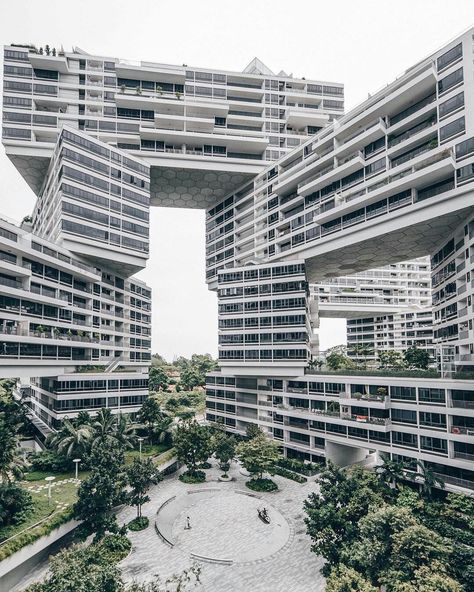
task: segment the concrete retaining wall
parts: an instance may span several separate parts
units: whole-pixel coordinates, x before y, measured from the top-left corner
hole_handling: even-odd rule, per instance
[[[65,542],[69,540],[69,536],[79,524],[79,521],[71,520],[51,532],[50,534],[39,539],[33,543],[24,547],[9,557],[0,562],[0,592],[8,592],[31,570],[40,562],[44,560],[50,555],[58,552]]]

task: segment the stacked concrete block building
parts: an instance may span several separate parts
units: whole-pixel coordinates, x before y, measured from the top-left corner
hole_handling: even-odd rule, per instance
[[[149,339],[131,331],[149,329],[149,290],[134,281],[132,274],[145,266],[148,246],[148,208],[154,205],[206,209],[206,282],[217,293],[219,306],[219,371],[208,376],[207,419],[240,434],[253,422],[279,441],[286,455],[307,459],[323,455],[343,464],[363,459],[368,452],[385,452],[410,464],[421,458],[454,487],[474,488],[474,384],[467,376],[474,369],[473,332],[474,150],[473,29],[412,67],[358,107],[343,114],[343,85],[274,73],[255,58],[242,73],[93,56],[77,48],[70,52],[15,45],[5,47],[3,141],[8,156],[38,197],[32,220],[33,236],[67,251],[70,258],[98,268],[113,300],[97,298],[92,278],[92,313],[97,299],[101,313],[123,332],[110,330],[107,347],[99,348],[114,370],[147,363]],[[318,352],[318,322],[323,315],[348,317],[349,342],[371,342],[374,349],[402,349],[413,344],[450,352],[450,378],[414,379],[308,375],[308,364]],[[68,396],[79,407],[90,392],[91,407],[106,400],[118,410],[124,383],[92,383],[98,377],[71,377],[71,364],[43,373],[29,373],[32,409],[42,401]],[[120,326],[122,282],[131,292],[124,291],[124,325]],[[35,356],[31,365],[46,367]]]

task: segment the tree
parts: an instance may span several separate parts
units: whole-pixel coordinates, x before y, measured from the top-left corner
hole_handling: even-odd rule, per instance
[[[152,391],[166,390],[169,385],[169,378],[162,366],[158,366],[152,365],[149,370],[149,390]]]
[[[236,449],[236,441],[234,437],[228,435],[224,432],[217,432],[214,437],[214,442],[213,447],[215,456],[219,463],[220,468],[224,473],[224,477],[227,477],[227,472],[230,468],[230,464],[235,457]]]
[[[427,500],[431,500],[433,493],[433,489],[436,488],[444,489],[445,485],[444,481],[439,477],[437,477],[431,468],[422,461],[417,461],[417,464],[420,470],[417,476],[417,480],[421,480],[421,490],[422,494]]]
[[[347,355],[347,348],[343,345],[339,345],[331,348],[326,351],[325,361],[326,365],[330,370],[335,371],[341,369],[349,369],[354,368],[354,364],[351,359]]]
[[[138,414],[138,420],[144,428],[151,444],[152,443],[163,442],[169,433],[173,420],[171,416],[162,408],[158,400],[153,396],[149,396],[144,402]]]
[[[202,374],[197,368],[191,366],[182,370],[180,374],[180,385],[186,390],[192,390],[197,387],[205,385],[205,378]]]
[[[92,434],[92,427],[88,424],[82,424],[78,421],[73,423],[68,419],[64,419],[59,430],[48,438],[48,443],[59,455],[63,455],[70,459],[77,457],[82,457],[89,450]]]
[[[180,370],[180,381],[182,386],[186,389],[191,390],[197,386],[205,386],[205,377],[207,373],[217,369],[217,363],[210,354],[193,354],[191,358],[178,357],[172,364]]]
[[[249,423],[246,428],[246,436],[249,440],[257,436],[259,436],[263,434],[262,430],[257,424]]]
[[[398,533],[411,526],[415,526],[417,522],[409,509],[382,504],[378,507],[373,508],[360,518],[355,525],[356,531],[355,536],[349,545],[345,545],[340,555],[341,560],[351,565],[377,586],[384,582],[388,572],[395,570],[392,563],[393,555],[393,537]]]
[[[430,356],[428,351],[424,349],[419,348],[415,346],[410,346],[404,353],[404,359],[406,364],[409,368],[420,369],[428,369],[430,361]]]
[[[455,580],[445,573],[445,569],[438,565],[430,566],[425,565],[418,569],[414,574],[414,578],[411,583],[403,582],[394,582],[391,591],[396,592],[463,592],[469,588],[464,588]]]
[[[157,353],[156,353],[152,355],[151,362],[151,366],[166,366],[169,364],[168,363],[164,357]]]
[[[15,431],[15,425],[8,420],[4,413],[0,413],[0,482],[10,482],[12,478],[17,479],[22,477],[26,467],[26,463],[18,445],[18,438]]]
[[[92,449],[100,444],[107,443],[112,445],[116,444],[124,449],[129,448],[133,448],[133,444],[135,439],[135,429],[127,416],[121,414],[114,416],[109,408],[101,408],[92,422],[92,436],[91,447]]]
[[[132,423],[128,415],[118,414],[113,437],[118,445],[124,450],[133,448],[136,438],[135,427]]]
[[[378,589],[375,587],[358,572],[352,568],[340,563],[340,565],[332,570],[330,575],[326,583],[326,592],[378,592]]]
[[[382,454],[383,464],[377,467],[376,471],[383,483],[392,489],[398,488],[398,486],[404,478],[405,474],[404,466],[402,462],[390,459],[390,457],[386,454]]]
[[[186,420],[178,425],[173,435],[173,445],[176,451],[176,455],[179,461],[184,463],[187,467],[187,474],[192,476],[197,474],[197,469],[199,464],[207,461],[211,453],[211,437],[208,427],[200,425],[196,420]]]
[[[137,518],[142,517],[142,506],[151,499],[146,493],[152,485],[157,483],[162,480],[162,477],[151,460],[152,459],[134,459],[131,465],[126,468],[127,483],[132,490],[127,493],[128,504],[137,507]]]
[[[114,561],[111,561],[109,555],[103,552],[98,544],[85,547],[74,546],[60,552],[56,556],[52,556],[49,561],[49,573],[44,582],[28,587],[27,592],[120,592],[124,589],[119,569]]]
[[[312,540],[312,551],[323,556],[327,563],[323,567],[323,575],[329,575],[331,568],[339,563],[344,548],[349,547],[357,539],[359,531],[357,523],[362,517],[366,516],[371,506],[378,506],[384,503],[382,489],[376,475],[359,467],[354,468],[350,471],[336,466],[329,461],[327,467],[320,474],[318,480],[320,492],[311,493],[303,505],[307,516],[305,520],[308,533]]]
[[[383,350],[378,352],[378,365],[380,369],[402,369],[404,366],[404,360],[401,352],[394,350]]]
[[[123,475],[123,450],[115,442],[99,441],[93,449],[90,458],[91,472],[88,478],[82,482],[78,490],[78,498],[73,508],[75,518],[84,521],[80,528],[84,535],[95,533],[95,541],[104,537],[107,532],[116,532],[118,528],[116,516],[113,511],[114,507],[123,502],[124,498],[123,491],[124,482]]]
[[[33,507],[33,501],[30,493],[15,483],[2,483],[0,486],[0,528],[13,524],[19,524],[25,520],[30,513]]]
[[[363,368],[366,368],[367,364],[367,358],[374,353],[373,347],[367,344],[363,343],[359,344],[357,343],[351,345],[348,349],[348,354],[356,358],[356,363]],[[362,361],[359,364],[359,358]]]
[[[261,479],[264,473],[272,472],[274,466],[280,456],[278,449],[278,444],[262,433],[249,440],[240,443],[237,447],[237,455],[241,463],[250,474],[252,479],[258,478]]]

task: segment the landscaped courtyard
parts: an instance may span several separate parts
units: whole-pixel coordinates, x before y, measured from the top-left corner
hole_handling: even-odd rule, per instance
[[[187,568],[195,562],[201,564],[201,589],[207,592],[220,592],[249,590],[267,592],[302,592],[324,590],[324,580],[319,571],[323,561],[310,551],[311,544],[304,525],[303,500],[318,487],[313,480],[304,485],[281,477],[273,477],[280,489],[271,493],[253,493],[244,486],[249,477],[241,474],[239,465],[234,462],[229,473],[233,481],[220,483],[218,476],[222,474],[213,460],[212,467],[206,471],[207,481],[201,484],[191,485],[180,482],[175,473],[149,491],[151,500],[143,508],[143,515],[149,518],[150,524],[144,531],[127,533],[133,545],[131,552],[120,564],[124,580],[144,581],[158,574],[164,579]],[[13,589],[18,592],[45,573],[48,565],[44,561]],[[135,516],[134,508],[127,507],[119,512],[119,523],[127,523]],[[271,524],[265,524],[259,519],[257,509],[267,508]],[[185,528],[188,516],[191,529]]]

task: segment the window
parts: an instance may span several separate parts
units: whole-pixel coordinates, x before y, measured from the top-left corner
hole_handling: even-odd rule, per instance
[[[464,91],[455,95],[439,105],[439,113],[440,119],[455,111],[463,107],[464,105]]]
[[[456,159],[460,159],[474,153],[474,137],[460,143],[456,145]]]
[[[440,140],[442,141],[465,131],[465,119],[466,118],[462,117],[448,124],[440,129]]]
[[[438,428],[446,428],[446,415],[437,413],[425,412],[420,412],[420,425],[433,427]]]
[[[408,424],[417,424],[417,415],[416,411],[409,410],[395,409],[391,409],[391,418],[393,422]]]
[[[445,404],[445,393],[444,389],[428,388],[419,388],[419,402],[426,402],[438,404]]]
[[[463,81],[463,70],[464,69],[460,68],[453,72],[441,80],[438,81],[438,90],[439,94],[443,93],[450,89],[459,84]]]
[[[437,70],[438,72],[446,68],[453,63],[462,57],[462,43],[461,43],[452,48],[442,55],[437,59]]]
[[[420,436],[420,445],[422,450],[426,450],[441,454],[447,454],[447,441],[443,439],[429,437],[425,436]]]
[[[392,444],[397,446],[404,446],[413,448],[417,448],[418,444],[418,440],[416,435],[408,433],[400,432],[392,432]]]

